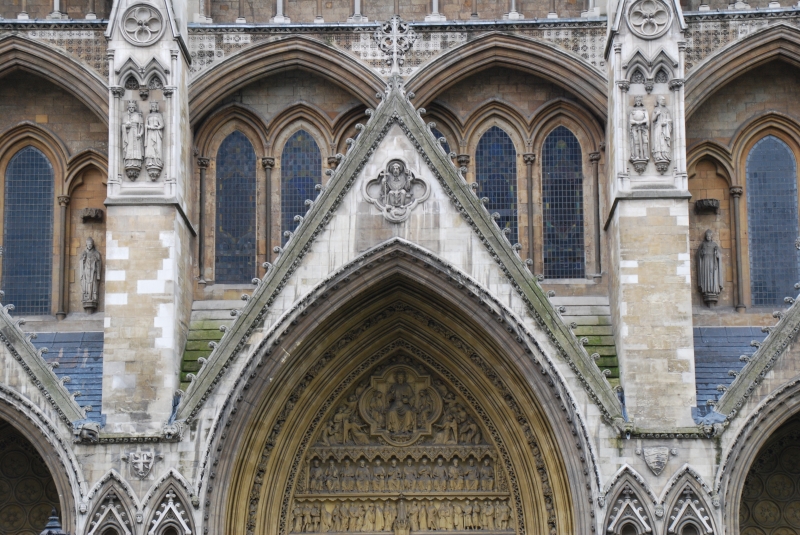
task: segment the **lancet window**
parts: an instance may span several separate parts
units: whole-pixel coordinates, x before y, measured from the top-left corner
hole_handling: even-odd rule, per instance
[[[215,278],[217,283],[248,283],[256,274],[256,155],[252,144],[244,134],[237,130],[232,133],[222,142],[217,153],[216,164],[216,223],[215,246]]]
[[[6,170],[5,183],[5,196],[2,285],[5,295],[4,302],[13,303],[17,314],[28,315],[45,315],[51,313],[53,233],[54,173],[52,164],[42,152],[31,146],[22,149],[12,157]]]
[[[508,229],[508,239],[513,244],[518,242],[516,149],[510,136],[499,127],[493,126],[486,131],[479,141],[476,152],[476,176],[479,187],[479,193],[481,197],[487,197],[489,202],[487,207],[492,214],[496,213],[500,216],[498,222],[501,229]]]
[[[576,136],[564,126],[559,126],[551,132],[545,140],[542,152],[542,200],[543,220],[544,276],[552,279],[581,278],[585,276],[582,150]]]
[[[307,210],[305,201],[316,197],[315,186],[321,183],[322,162],[320,150],[316,142],[310,134],[304,130],[299,130],[291,136],[284,146],[281,158],[281,229],[283,234],[282,243],[285,244],[289,238],[286,232],[291,232],[297,227],[296,216],[303,216]]]
[[[798,236],[797,174],[795,158],[786,143],[774,136],[768,135],[754,145],[747,157],[747,200],[751,298],[753,306],[769,306],[781,304],[785,296],[794,294],[793,286],[800,278],[800,251],[794,246]]]

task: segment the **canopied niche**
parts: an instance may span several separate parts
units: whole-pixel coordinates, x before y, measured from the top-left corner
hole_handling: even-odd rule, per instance
[[[480,407],[475,407],[468,390],[447,370],[436,364],[435,359],[404,344],[394,344],[366,359],[331,395],[316,415],[307,434],[311,438],[306,448],[298,452],[293,466],[300,467],[286,492],[293,494],[281,533],[346,532],[392,532],[397,534],[424,531],[479,530],[485,532],[515,532],[522,519],[517,517],[508,474],[513,478],[513,468],[504,461],[508,455],[494,428]]]

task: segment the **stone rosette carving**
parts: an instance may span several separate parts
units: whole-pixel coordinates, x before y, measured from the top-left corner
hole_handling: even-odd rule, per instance
[[[672,18],[671,10],[665,3],[658,0],[638,0],[631,5],[628,12],[628,24],[633,33],[642,38],[647,39],[654,39],[664,34],[669,28],[669,24]]]
[[[153,6],[145,4],[136,4],[128,9],[123,16],[122,33],[123,37],[131,44],[139,46],[146,46],[152,44],[160,38],[164,28],[164,24],[162,16],[158,9]]]
[[[401,159],[394,159],[389,161],[384,171],[380,172],[377,178],[364,182],[363,193],[366,200],[378,207],[388,221],[395,223],[400,223],[407,220],[415,207],[426,200],[430,194],[430,186],[427,181],[415,175]]]

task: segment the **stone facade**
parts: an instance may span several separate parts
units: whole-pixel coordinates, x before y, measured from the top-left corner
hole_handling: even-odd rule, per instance
[[[413,534],[429,531],[573,534],[612,533],[789,535],[800,532],[797,480],[800,371],[797,294],[800,119],[795,111],[799,34],[797,8],[773,3],[678,3],[673,0],[570,1],[237,1],[36,3],[5,3],[0,40],[0,177],[3,238],[0,325],[0,533],[41,532],[52,504],[65,531],[78,535],[369,533]],[[96,308],[81,279],[81,256],[90,237],[99,256]],[[23,245],[48,230],[34,208],[52,196],[52,243],[44,254]]]

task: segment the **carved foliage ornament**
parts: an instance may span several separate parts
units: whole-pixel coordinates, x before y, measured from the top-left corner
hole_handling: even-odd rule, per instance
[[[427,181],[415,175],[402,160],[394,159],[387,164],[385,171],[380,172],[377,178],[364,182],[363,193],[366,200],[379,208],[387,220],[393,223],[400,223],[409,218],[412,210],[419,204],[425,201],[430,196],[430,186]]]
[[[138,4],[129,8],[123,17],[122,33],[125,39],[132,44],[140,46],[146,46],[152,44],[161,36],[164,26],[162,17],[160,13],[155,7],[144,4]]]
[[[638,0],[631,5],[628,14],[628,24],[631,30],[638,36],[645,39],[653,39],[661,36],[669,29],[669,25],[672,16],[669,7],[663,2],[656,0]]]

